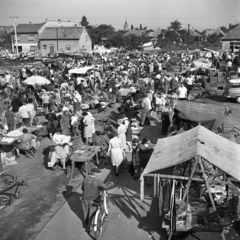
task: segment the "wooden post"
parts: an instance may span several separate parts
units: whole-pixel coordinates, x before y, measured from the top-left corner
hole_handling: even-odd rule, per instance
[[[141,177],[140,182],[140,200],[143,201],[144,195],[144,177]]]
[[[205,181],[205,182],[208,192],[212,205],[214,211],[216,211],[216,207],[211,193],[209,184],[206,173],[205,174],[205,170],[203,166],[202,160],[200,157],[199,162],[200,166],[202,171],[203,177]]]
[[[1,150],[0,152],[0,173],[3,172],[3,169],[1,157]]]
[[[187,187],[184,192],[183,198],[182,199],[179,205],[179,207],[178,211],[176,215],[176,220],[177,220],[183,205],[185,199],[189,191],[192,179],[194,175],[198,162],[198,161],[195,157],[195,161],[192,171],[188,180]]]

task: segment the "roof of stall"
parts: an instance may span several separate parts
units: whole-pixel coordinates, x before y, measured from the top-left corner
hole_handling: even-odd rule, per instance
[[[142,175],[143,176],[146,174],[150,173],[173,166],[179,164],[188,160],[195,156],[200,156],[213,165],[229,174],[230,175],[240,181],[240,145],[232,142],[214,133],[203,126],[200,125],[190,130],[185,132],[178,135],[158,140],[153,153]]]

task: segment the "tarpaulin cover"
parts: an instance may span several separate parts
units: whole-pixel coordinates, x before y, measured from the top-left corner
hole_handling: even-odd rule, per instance
[[[196,125],[200,123],[207,128],[212,131],[217,132],[217,128],[221,126],[224,122],[224,106],[222,107],[216,107],[216,105],[199,103],[183,101],[179,101],[177,105],[176,109],[178,113],[176,118],[180,121],[186,122],[191,124]]]
[[[157,143],[149,161],[141,176],[142,177],[147,174],[163,169],[171,167],[186,161],[196,156],[200,156],[213,165],[235,178],[240,181],[240,145],[232,142],[214,133],[203,126],[200,125],[190,130],[169,138],[159,139]]]

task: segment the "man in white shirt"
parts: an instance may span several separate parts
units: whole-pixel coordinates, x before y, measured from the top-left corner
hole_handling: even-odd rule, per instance
[[[145,126],[144,125],[146,118],[148,118],[149,124],[150,126],[150,112],[152,108],[151,106],[151,102],[148,96],[146,94],[144,98],[142,101],[142,111],[141,122],[141,126]]]
[[[178,90],[179,101],[180,100],[185,100],[187,97],[187,89],[182,82],[181,85]]]
[[[19,109],[19,117],[22,118],[22,122],[24,126],[29,127],[30,127],[30,113],[28,108],[25,102]]]
[[[36,114],[33,103],[33,99],[29,98],[31,99],[28,99],[28,102],[27,107],[29,112],[30,118],[30,126],[32,126],[32,123],[34,118]]]
[[[190,76],[186,78],[187,87],[188,93],[190,92],[192,88],[194,78],[193,80],[193,76]]]

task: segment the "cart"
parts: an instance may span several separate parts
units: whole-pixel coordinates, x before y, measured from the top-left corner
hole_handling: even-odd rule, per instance
[[[240,219],[240,206],[239,201],[240,189],[238,186],[240,179],[240,146],[218,135],[200,125],[188,131],[175,136],[163,139],[159,139],[152,155],[144,171],[141,176],[141,201],[144,197],[144,177],[154,177],[154,196],[159,198],[159,215],[164,217],[162,228],[166,228],[168,235],[168,240],[170,240],[174,234],[188,233],[192,235],[197,232],[219,232],[223,240],[225,240],[225,233],[227,233],[234,222]],[[172,175],[160,174],[159,170],[171,168]]]

